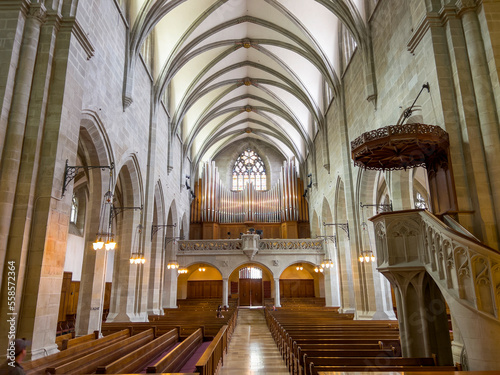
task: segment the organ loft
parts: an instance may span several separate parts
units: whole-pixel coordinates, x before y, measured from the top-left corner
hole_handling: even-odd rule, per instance
[[[409,372],[451,374],[458,370],[496,373],[500,367],[497,338],[500,334],[500,176],[498,172],[500,88],[500,1],[494,0],[2,0],[0,6],[0,348],[5,355],[0,374],[22,366],[27,374],[88,374],[191,373],[228,375],[233,373],[322,374],[337,372]]]

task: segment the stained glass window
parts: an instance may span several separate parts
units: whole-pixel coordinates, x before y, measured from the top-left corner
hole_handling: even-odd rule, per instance
[[[265,167],[263,162],[259,155],[254,151],[250,149],[247,149],[239,156],[235,163],[233,170],[233,190],[243,190],[244,186],[251,181],[257,190],[266,190],[267,186],[266,173]]]

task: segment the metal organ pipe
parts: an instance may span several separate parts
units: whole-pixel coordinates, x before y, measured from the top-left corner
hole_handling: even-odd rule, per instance
[[[193,202],[192,210],[192,220],[198,221],[226,223],[250,221],[261,222],[278,222],[308,220],[307,203],[302,196],[302,186],[298,186],[299,182],[295,162],[284,162],[280,172],[278,182],[267,191],[257,191],[253,181],[245,184],[242,191],[233,191],[224,186],[220,178],[219,172],[214,162],[206,162],[204,166],[201,179],[196,185],[196,192],[198,196]]]

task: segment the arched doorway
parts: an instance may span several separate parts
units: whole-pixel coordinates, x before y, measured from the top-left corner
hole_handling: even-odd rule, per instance
[[[261,268],[254,266],[247,266],[249,267],[244,267],[239,270],[239,306],[263,306],[263,288],[262,277],[263,273]]]

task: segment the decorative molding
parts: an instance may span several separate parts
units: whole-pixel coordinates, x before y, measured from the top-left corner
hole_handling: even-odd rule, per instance
[[[280,239],[266,240],[264,239],[259,241],[259,249],[262,250],[323,250],[324,240],[312,239]]]
[[[63,17],[61,21],[61,30],[67,31],[71,31],[71,32],[79,43],[87,55],[87,60],[93,57],[95,53],[95,49],[88,37],[88,33],[85,32],[79,22],[73,17]]]
[[[31,2],[28,0],[4,0],[0,1],[0,10],[1,12],[8,11],[18,11],[22,12],[25,16],[28,14],[30,8]]]

